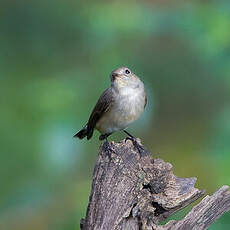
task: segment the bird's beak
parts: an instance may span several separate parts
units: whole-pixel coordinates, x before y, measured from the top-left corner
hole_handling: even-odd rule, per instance
[[[114,81],[118,76],[119,78],[119,74],[115,73],[112,73],[112,81]]]

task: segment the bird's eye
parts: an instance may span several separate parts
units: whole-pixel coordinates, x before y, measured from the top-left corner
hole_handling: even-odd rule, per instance
[[[130,74],[130,72],[127,68],[125,71],[126,74]]]

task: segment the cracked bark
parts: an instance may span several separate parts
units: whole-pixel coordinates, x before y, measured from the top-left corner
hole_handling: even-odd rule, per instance
[[[172,165],[160,159],[153,159],[151,154],[147,150],[145,156],[140,157],[139,153],[130,140],[126,141],[124,140],[118,143],[111,142],[111,147],[113,150],[109,157],[105,150],[105,146],[101,144],[99,155],[95,165],[93,176],[92,188],[88,206],[86,216],[81,222],[81,229],[84,230],[148,230],[172,230],[205,229],[224,213],[230,210],[230,194],[228,186],[224,186],[211,196],[207,196],[197,205],[180,221],[170,221],[163,226],[158,224],[176,212],[182,209],[194,201],[203,196],[205,192],[194,187],[197,178],[180,178],[174,175],[172,169]]]

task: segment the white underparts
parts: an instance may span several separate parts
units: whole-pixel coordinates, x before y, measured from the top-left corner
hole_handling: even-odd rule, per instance
[[[131,123],[138,119],[142,112],[143,112],[145,103],[145,94],[144,87],[142,82],[138,82],[140,83],[135,87],[131,86],[131,87],[127,86],[122,88],[117,91],[116,89],[115,97],[115,101],[109,110],[103,115],[101,119],[97,122],[96,127],[102,134],[115,132],[124,129]]]

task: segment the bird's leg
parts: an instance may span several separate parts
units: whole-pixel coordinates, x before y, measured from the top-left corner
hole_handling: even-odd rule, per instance
[[[135,137],[125,130],[122,130],[129,136],[125,138],[127,139],[126,140],[128,139],[132,141],[133,144],[137,149],[141,157],[146,155],[146,151],[147,152],[137,141]]]
[[[108,139],[108,137],[104,138],[106,139],[105,144],[105,150],[107,153],[109,157],[110,155],[110,151],[111,153],[112,149],[110,146]]]
[[[110,145],[108,140],[108,136],[111,134],[102,134],[101,136],[100,134],[99,140],[104,140],[105,138],[105,143],[104,141],[105,146],[105,150],[108,155],[109,156],[110,156],[110,152],[113,151],[113,150]]]

